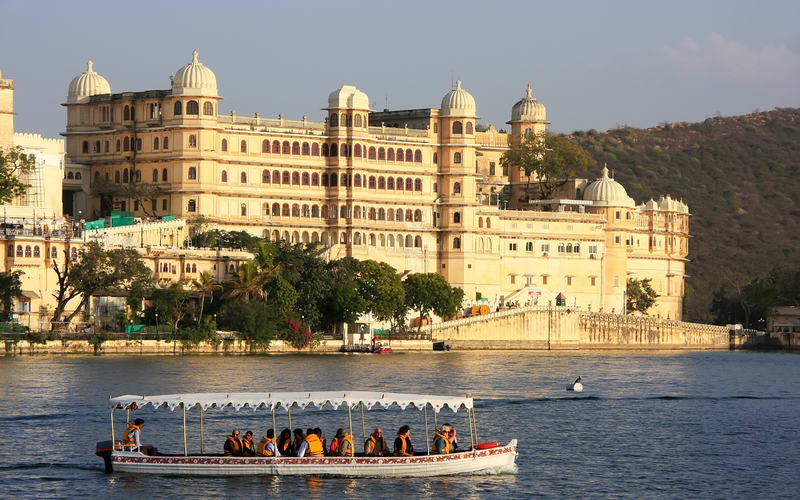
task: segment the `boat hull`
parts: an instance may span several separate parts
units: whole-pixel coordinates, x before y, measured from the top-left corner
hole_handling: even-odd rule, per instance
[[[146,473],[168,475],[299,475],[364,477],[423,477],[460,474],[495,474],[516,472],[517,440],[512,440],[508,445],[489,449],[463,452],[444,455],[424,455],[409,457],[330,457],[308,458],[282,457],[278,458],[266,457],[178,456],[149,456],[136,452],[113,452],[111,458],[115,472]]]

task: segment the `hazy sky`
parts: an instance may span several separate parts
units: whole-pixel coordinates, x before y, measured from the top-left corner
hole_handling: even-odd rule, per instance
[[[0,0],[0,68],[4,77],[16,80],[16,130],[55,136],[64,129],[67,85],[92,58],[97,71],[109,80],[113,92],[169,88],[169,75],[191,60],[192,49],[198,49],[201,61],[215,71],[223,101],[219,111],[249,115],[322,118],[328,94],[343,83],[353,83],[368,94],[376,109],[390,109],[437,107],[455,78],[475,97],[481,119],[500,128],[510,117],[510,109],[531,81],[535,96],[546,105],[552,130],[607,129],[622,124],[644,127],[667,121],[697,121],[716,114],[733,115],[780,107],[800,107],[800,1],[541,2],[397,1],[252,2],[220,1],[53,2]]]

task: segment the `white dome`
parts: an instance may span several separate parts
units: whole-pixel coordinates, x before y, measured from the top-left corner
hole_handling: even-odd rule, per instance
[[[626,190],[620,183],[609,177],[607,168],[605,165],[602,172],[602,177],[588,185],[584,192],[583,199],[593,201],[593,205],[598,206],[620,206],[635,207],[633,199],[628,196]]]
[[[649,211],[653,211],[658,210],[658,204],[651,198],[650,200],[643,205],[643,209]]]
[[[93,70],[93,61],[89,60],[87,63],[87,70],[74,78],[70,83],[68,87],[68,94],[67,103],[77,103],[86,101],[91,96],[95,95],[110,94],[111,92],[110,86],[107,80]]]
[[[476,117],[476,106],[475,101],[472,95],[461,88],[461,81],[457,80],[457,88],[450,91],[442,98],[440,116],[447,117],[447,116],[456,117]]]
[[[217,82],[214,72],[198,61],[198,52],[194,50],[192,54],[193,57],[192,61],[178,70],[172,78],[172,95],[201,96],[212,96],[216,97],[218,95]]]
[[[339,88],[328,95],[328,108],[337,108],[369,110],[369,100],[368,95],[353,85],[343,85]]]
[[[532,96],[532,92],[531,85],[528,83],[526,97],[518,101],[512,108],[512,116],[511,121],[514,122],[520,121],[531,122],[546,121],[546,109],[544,105]]]

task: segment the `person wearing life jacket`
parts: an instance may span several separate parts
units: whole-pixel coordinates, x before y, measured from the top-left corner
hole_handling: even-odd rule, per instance
[[[450,453],[454,453],[458,451],[458,446],[457,435],[455,427],[448,423],[445,423],[442,427],[445,432],[446,432],[448,436],[448,440],[450,444]]]
[[[348,434],[344,429],[340,429],[340,433],[337,433],[337,437],[339,438],[339,450],[337,454],[338,456],[349,457],[354,457],[354,447],[352,435]]]
[[[322,445],[323,451],[323,455],[327,455],[328,453],[327,443],[327,439],[323,434],[321,428],[317,427],[318,428],[314,428],[313,433],[317,435],[320,439]]]
[[[448,437],[448,433],[441,427],[435,429],[435,436],[433,440],[432,451],[435,454],[446,454],[450,452],[450,445]]]
[[[271,428],[267,432],[266,436],[263,436],[257,448],[257,455],[267,457],[278,457],[282,456],[280,452],[277,448],[274,438],[274,432]]]
[[[140,450],[141,446],[140,435],[142,428],[144,424],[144,420],[138,417],[133,423],[129,423],[124,435],[123,442],[123,447],[129,447],[131,451]]]
[[[285,427],[281,432],[277,440],[277,449],[281,456],[292,456],[292,437],[291,430]]]
[[[410,427],[407,425],[403,425],[398,431],[394,444],[394,456],[413,456],[414,452],[412,442],[411,444]]]
[[[344,428],[338,428],[336,434],[332,440],[329,451],[329,455],[334,456],[338,456],[340,448],[340,438],[344,433]]]
[[[243,456],[243,444],[240,438],[240,432],[238,429],[234,429],[229,437],[228,436],[224,445],[224,456]]]
[[[254,435],[252,431],[247,431],[244,438],[242,442],[243,446],[243,451],[242,456],[256,456],[256,446],[254,440]]]
[[[322,442],[319,435],[318,435],[312,430],[306,436],[297,453],[297,457],[324,457],[324,450]]]
[[[382,435],[382,429],[377,427],[365,442],[364,449],[365,456],[385,456],[390,455],[386,442]]]

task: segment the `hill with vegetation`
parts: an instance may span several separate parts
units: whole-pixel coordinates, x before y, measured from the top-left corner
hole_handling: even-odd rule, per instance
[[[712,302],[723,295],[737,301],[737,293],[750,281],[766,275],[794,276],[800,268],[800,122],[800,109],[779,108],[775,110],[734,117],[713,117],[699,123],[667,123],[648,129],[624,127],[600,133],[594,130],[572,134],[601,166],[604,161],[638,204],[666,193],[686,202],[691,212],[689,257],[684,319],[691,321],[721,321],[719,307],[712,308]]]

